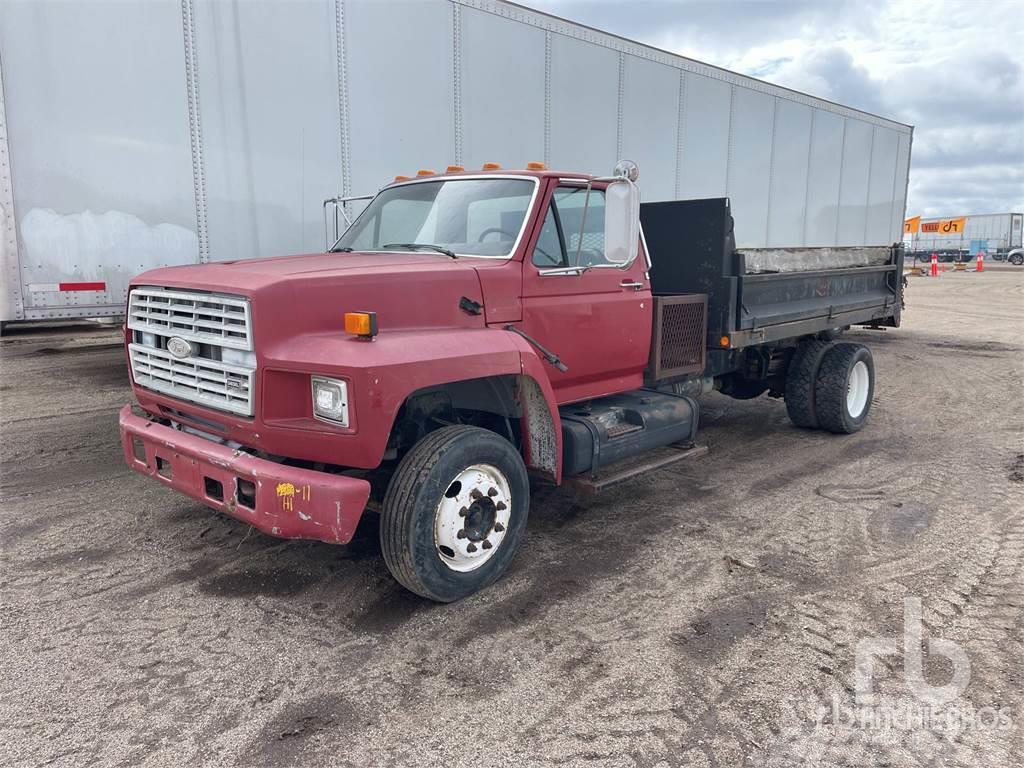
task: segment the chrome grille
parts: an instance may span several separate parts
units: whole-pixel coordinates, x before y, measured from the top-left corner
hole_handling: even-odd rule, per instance
[[[131,342],[128,348],[134,380],[140,386],[178,398],[245,416],[252,416],[252,394],[255,370],[243,366],[193,357],[179,360],[165,350]]]
[[[250,302],[242,297],[149,286],[132,289],[130,293],[127,324],[133,336],[128,350],[134,382],[139,386],[203,406],[244,416],[253,416],[253,393],[256,367],[251,328]],[[175,339],[189,341],[191,351],[185,349],[186,357],[178,357],[168,349],[169,341]],[[182,354],[172,343],[171,348]]]
[[[178,336],[192,341],[240,350],[252,351],[250,307],[246,299],[215,294],[183,291],[154,287],[142,287],[131,290],[128,311],[128,327],[133,330],[165,336]]]

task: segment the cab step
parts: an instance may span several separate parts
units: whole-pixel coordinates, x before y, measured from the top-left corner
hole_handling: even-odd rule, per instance
[[[597,475],[583,474],[566,478],[565,483],[584,493],[595,494],[650,471],[656,470],[684,460],[704,456],[708,451],[707,446],[699,446],[692,443],[677,443],[620,461],[601,468]]]

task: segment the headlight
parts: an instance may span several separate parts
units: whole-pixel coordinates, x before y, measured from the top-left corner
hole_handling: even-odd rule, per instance
[[[347,428],[349,422],[348,411],[347,383],[336,379],[315,376],[311,378],[312,383],[313,405],[314,416]]]

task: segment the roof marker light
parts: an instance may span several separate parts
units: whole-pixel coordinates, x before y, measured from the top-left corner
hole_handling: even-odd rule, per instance
[[[406,181],[411,179],[412,177],[407,176],[403,175],[396,175],[394,178],[394,182]]]
[[[417,171],[417,176],[419,177],[432,176],[437,174],[434,170],[425,169],[421,169]]]
[[[464,166],[460,165],[449,165],[446,169],[446,173],[461,172],[465,170]]]
[[[482,170],[501,170],[501,164],[494,162],[485,162],[482,167]]]
[[[529,161],[526,166],[528,170],[545,170],[547,165],[543,162],[537,161]]]

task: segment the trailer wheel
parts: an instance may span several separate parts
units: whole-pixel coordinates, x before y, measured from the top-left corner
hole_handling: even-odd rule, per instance
[[[816,404],[818,420],[821,427],[831,432],[841,434],[851,434],[862,428],[870,411],[874,389],[874,371],[873,358],[869,349],[863,345],[851,343],[844,343],[836,345],[826,353],[818,371],[815,389]]]
[[[790,361],[786,377],[784,398],[788,414],[793,424],[803,428],[817,428],[819,424],[816,412],[815,399],[815,384],[820,364],[826,353],[834,346],[833,342],[825,340],[805,340],[799,344]]]
[[[525,464],[515,447],[499,434],[477,427],[459,425],[446,427],[427,435],[407,453],[391,480],[383,502],[380,537],[384,559],[394,578],[412,592],[438,602],[453,602],[490,585],[502,575],[515,555],[526,525],[529,506],[529,484]]]

